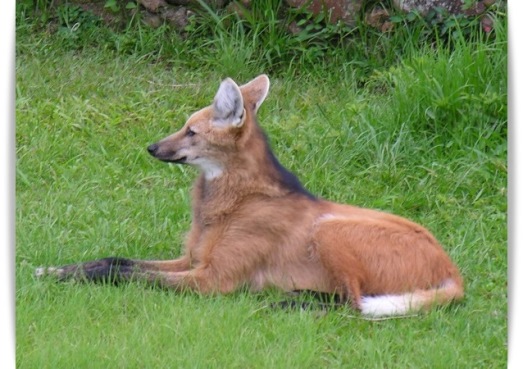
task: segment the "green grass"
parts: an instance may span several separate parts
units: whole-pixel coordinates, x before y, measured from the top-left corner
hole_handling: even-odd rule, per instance
[[[149,157],[146,146],[180,127],[189,114],[210,102],[232,59],[216,70],[217,60],[202,60],[200,67],[189,67],[190,61],[141,51],[126,53],[110,48],[89,46],[80,50],[64,47],[63,39],[20,30],[17,41],[16,130],[16,300],[17,366],[21,368],[414,368],[504,368],[507,361],[507,242],[506,197],[507,179],[506,40],[503,27],[494,43],[475,40],[448,47],[413,49],[393,65],[364,71],[350,61],[333,66],[284,71],[273,76],[271,91],[258,116],[281,162],[295,172],[312,192],[332,200],[385,210],[411,218],[432,230],[463,272],[467,288],[465,302],[412,318],[377,321],[364,321],[351,309],[291,311],[268,308],[269,304],[285,297],[275,290],[252,295],[243,290],[228,296],[205,297],[190,293],[178,294],[137,285],[114,286],[62,283],[33,277],[34,268],[114,255],[136,258],[173,258],[180,254],[183,236],[190,224],[189,187],[196,174],[192,169],[164,164]],[[253,63],[230,76],[244,82],[263,70],[264,62],[250,56],[240,38],[241,56]]]

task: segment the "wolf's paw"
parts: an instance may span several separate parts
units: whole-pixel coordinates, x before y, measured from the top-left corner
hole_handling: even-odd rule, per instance
[[[55,267],[38,267],[40,268],[36,268],[34,275],[38,278],[40,278],[46,276],[50,276],[63,277],[65,272],[63,268]]]

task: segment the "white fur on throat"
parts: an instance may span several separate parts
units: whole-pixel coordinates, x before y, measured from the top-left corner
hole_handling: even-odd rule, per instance
[[[223,170],[222,166],[217,163],[214,162],[206,159],[200,158],[193,160],[193,164],[197,165],[204,174],[206,180],[211,180],[215,179],[219,177],[223,174]]]

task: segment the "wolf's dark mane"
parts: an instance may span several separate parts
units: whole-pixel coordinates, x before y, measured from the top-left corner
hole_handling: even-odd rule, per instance
[[[300,181],[297,176],[282,165],[277,158],[271,149],[268,137],[265,132],[261,130],[270,162],[276,171],[278,177],[278,181],[282,187],[289,189],[289,192],[303,195],[311,199],[316,199],[316,197],[305,188]]]

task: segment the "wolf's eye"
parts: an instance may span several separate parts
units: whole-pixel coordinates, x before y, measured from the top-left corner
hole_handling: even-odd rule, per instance
[[[186,132],[186,135],[190,137],[194,136],[197,133],[195,132],[190,128],[188,128]]]

